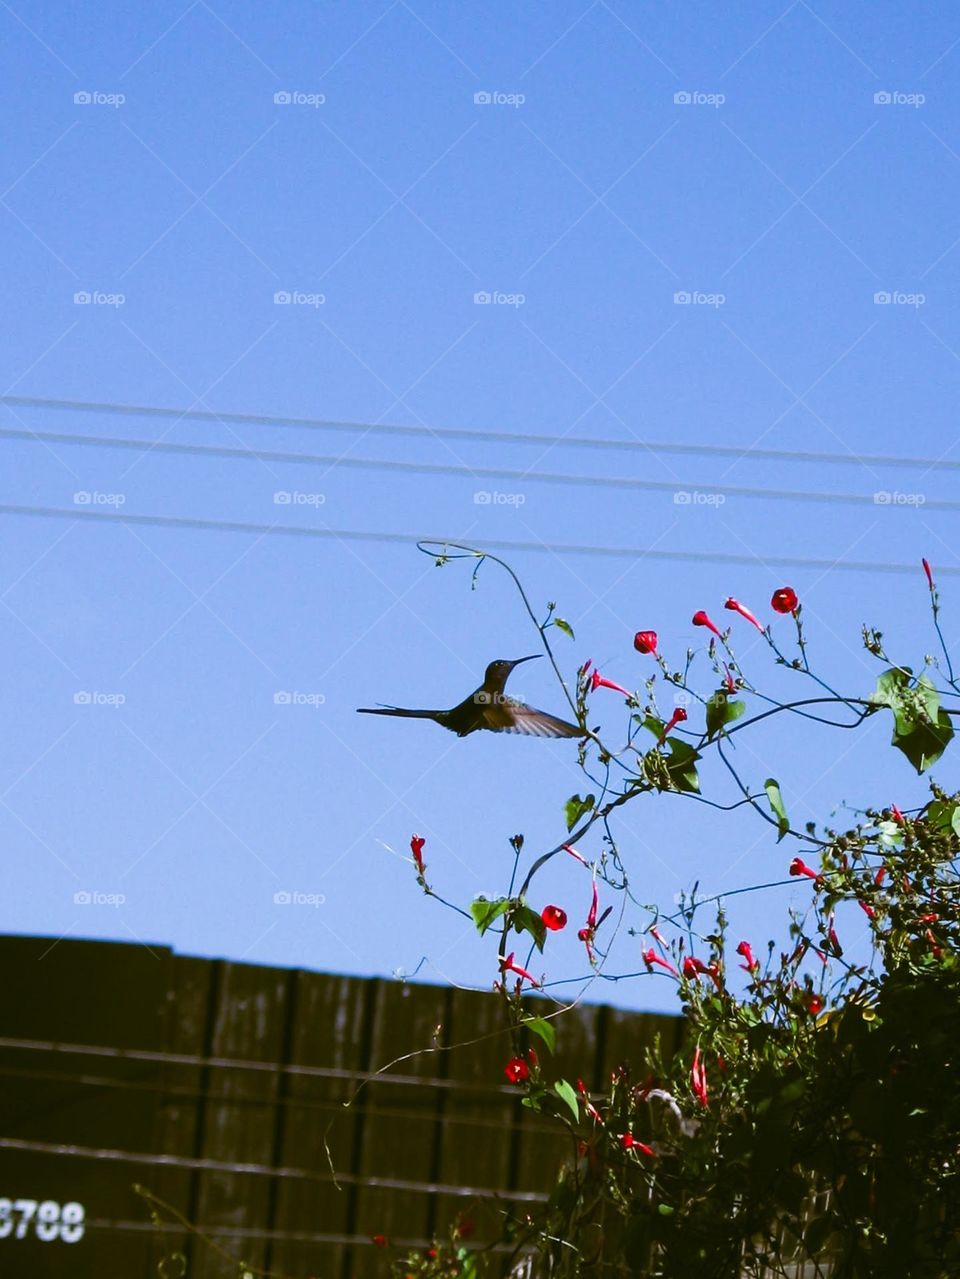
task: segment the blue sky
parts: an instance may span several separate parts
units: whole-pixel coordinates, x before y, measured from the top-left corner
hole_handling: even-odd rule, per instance
[[[920,556],[937,565],[951,633],[957,537],[950,468],[860,463],[863,453],[960,463],[958,273],[960,15],[933,4],[551,5],[163,3],[78,9],[21,2],[0,11],[4,47],[2,205],[7,333],[0,355],[0,389],[9,396],[744,449],[734,456],[470,441],[0,405],[4,429],[298,452],[456,468],[445,475],[104,448],[4,437],[0,504],[63,509],[71,518],[2,517],[6,730],[0,743],[6,883],[0,928],[171,944],[186,952],[366,974],[405,972],[482,987],[495,975],[493,945],[418,893],[405,855],[412,830],[425,835],[431,883],[457,903],[507,889],[514,832],[532,853],[557,842],[565,797],[583,788],[571,744],[480,735],[461,741],[430,725],[356,717],[360,704],[450,705],[471,690],[489,659],[536,652],[537,640],[505,576],[487,564],[474,591],[463,565],[438,570],[413,547],[418,535],[527,543],[509,557],[538,608],[552,599],[577,632],[557,647],[568,678],[588,655],[616,681],[638,687],[650,667],[631,650],[634,630],[655,627],[672,662],[704,640],[689,618],[733,594],[764,614],[771,590],[789,581],[804,598],[813,662],[852,693],[870,690],[877,671],[858,645],[861,622],[881,624],[896,656],[918,663],[930,648]],[[758,822],[666,797],[635,803],[616,827],[636,897],[670,908],[678,891],[724,892],[782,877],[791,854]],[[857,738],[804,731],[758,733],[740,760],[753,784],[778,775],[796,825],[847,804],[922,802],[926,787],[887,746],[889,725],[876,717]],[[88,511],[396,534],[386,543],[85,521]],[[781,937],[785,905],[805,900],[803,885],[731,899],[734,937]],[[589,904],[588,878],[569,860],[544,872],[533,904],[557,901],[578,922]],[[653,490],[476,478],[488,468],[660,481]],[[635,1007],[673,1008],[668,981],[593,985],[588,995]],[[518,671],[515,690],[539,706],[563,710],[543,661]],[[571,926],[539,965],[558,980],[586,972]],[[556,553],[557,543],[689,553],[685,561]],[[735,632],[750,674],[788,691],[754,634]],[[622,701],[598,692],[594,704],[607,736],[622,732]],[[641,942],[622,933],[608,971],[636,969]],[[836,462],[751,458],[756,448],[838,455]],[[913,575],[844,570],[847,561],[917,566]],[[706,765],[705,792],[729,800],[722,772]],[[323,905],[275,905],[277,891],[324,898]],[[804,502],[795,492],[856,495],[860,502]],[[776,557],[826,562],[784,570]],[[956,784],[949,755],[936,775]]]

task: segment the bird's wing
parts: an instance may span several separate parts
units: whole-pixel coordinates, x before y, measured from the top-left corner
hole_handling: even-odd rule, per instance
[[[484,716],[487,726],[491,731],[514,733],[549,738],[579,738],[585,735],[583,730],[577,726],[545,712],[518,702],[511,701],[500,705],[495,704],[485,709]]]

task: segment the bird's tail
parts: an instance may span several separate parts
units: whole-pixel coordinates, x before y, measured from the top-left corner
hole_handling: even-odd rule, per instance
[[[400,708],[389,706],[374,708],[357,708],[357,713],[363,713],[412,718],[419,718],[435,720],[441,712],[434,710]]]

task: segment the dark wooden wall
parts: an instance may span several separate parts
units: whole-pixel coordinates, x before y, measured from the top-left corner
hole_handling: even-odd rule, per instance
[[[381,1233],[397,1245],[423,1246],[462,1211],[477,1222],[478,1235],[506,1201],[520,1204],[544,1197],[563,1151],[556,1128],[524,1108],[502,1074],[509,1051],[498,1001],[485,994],[177,956],[167,948],[27,937],[0,937],[0,954],[8,992],[0,1032],[0,1199],[84,1203],[88,1221],[80,1242],[41,1241],[33,1228],[0,1236],[0,1274],[79,1279],[154,1276],[161,1256],[182,1247],[195,1279],[236,1279],[238,1267],[170,1222],[158,1233],[131,1186],[141,1183],[205,1231],[233,1258],[303,1279],[362,1279],[387,1272],[387,1257],[370,1240]],[[598,1088],[606,1072],[624,1060],[641,1067],[645,1046],[659,1033],[668,1052],[679,1038],[679,1019],[636,1015],[588,1004],[562,1017],[555,1069]],[[416,1054],[369,1083],[369,1074],[406,1053]],[[453,1052],[416,1050],[474,1040]]]

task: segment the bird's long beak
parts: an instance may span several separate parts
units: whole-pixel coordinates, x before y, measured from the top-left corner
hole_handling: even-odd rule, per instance
[[[519,659],[514,660],[510,664],[512,668],[524,662],[540,658],[543,654],[535,654]]]

